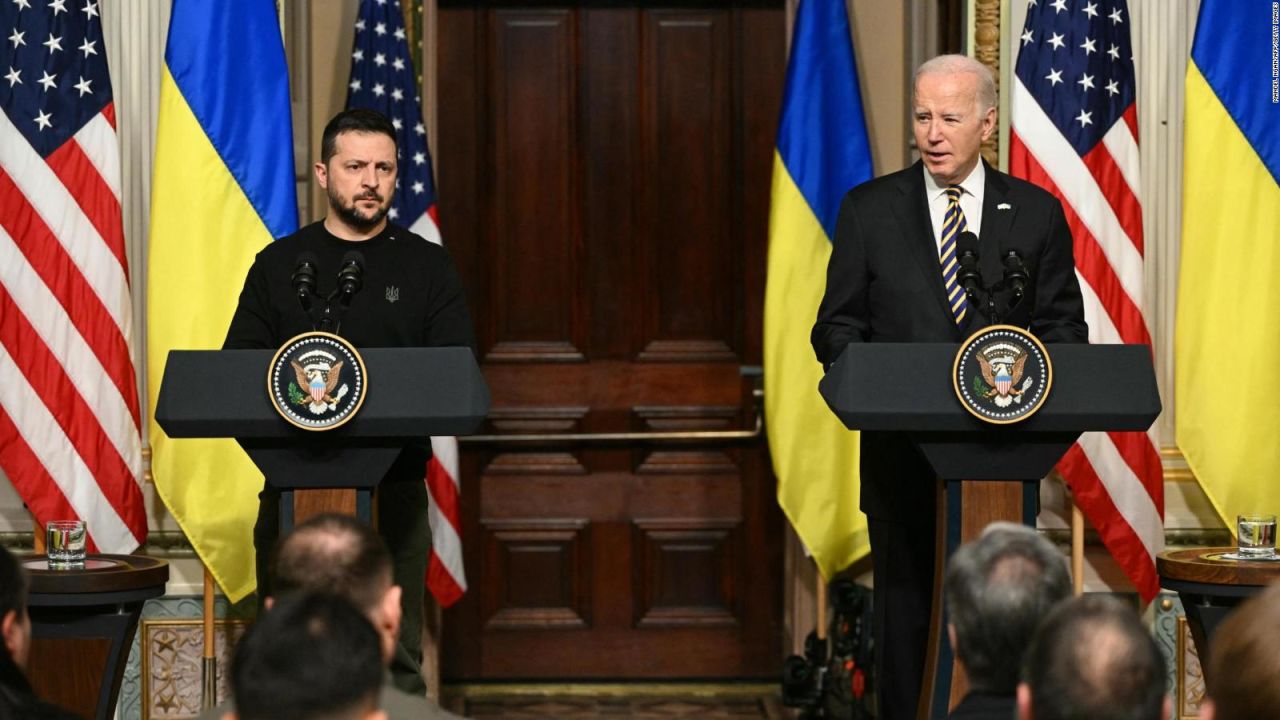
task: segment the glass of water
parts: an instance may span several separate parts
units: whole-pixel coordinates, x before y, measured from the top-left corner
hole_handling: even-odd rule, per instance
[[[1242,558],[1264,558],[1269,559],[1275,557],[1276,531],[1276,514],[1268,515],[1239,515],[1237,519],[1238,539],[1238,555]]]
[[[64,521],[50,521],[46,526],[46,541],[48,568],[52,570],[81,569],[85,568],[86,550],[86,524],[80,520],[66,520]]]

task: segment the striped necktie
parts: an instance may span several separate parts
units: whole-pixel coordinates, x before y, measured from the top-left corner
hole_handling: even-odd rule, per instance
[[[962,325],[967,312],[967,297],[957,281],[958,262],[956,257],[957,239],[959,234],[967,230],[967,224],[959,203],[962,190],[959,186],[947,187],[946,193],[948,202],[943,222],[940,261],[946,294],[957,326]]]

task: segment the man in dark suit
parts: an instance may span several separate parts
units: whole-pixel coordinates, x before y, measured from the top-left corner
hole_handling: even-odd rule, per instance
[[[996,130],[996,83],[986,67],[971,58],[951,55],[934,58],[917,69],[913,85],[912,126],[921,161],[904,170],[862,184],[848,192],[840,207],[825,293],[811,337],[819,362],[829,367],[850,342],[958,342],[990,322],[983,307],[970,307],[956,279],[956,243],[963,231],[977,234],[983,284],[989,286],[1003,278],[1002,258],[1016,250],[1030,277],[1024,296],[999,322],[1025,327],[1045,342],[1087,342],[1080,289],[1074,271],[1071,237],[1060,202],[1043,189],[996,171],[979,158],[980,146]],[[903,434],[863,432],[861,447],[861,508],[868,517],[875,575],[873,628],[881,719],[913,718],[923,678],[935,557],[932,521],[935,516],[937,480],[930,466]],[[994,297],[996,308],[1009,308],[1009,292]]]

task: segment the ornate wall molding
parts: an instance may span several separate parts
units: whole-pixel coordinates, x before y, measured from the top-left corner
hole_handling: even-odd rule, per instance
[[[203,654],[202,599],[198,597],[166,597],[146,602],[138,632],[134,640],[122,683],[117,708],[117,719],[122,720],[190,720],[200,713]],[[215,602],[215,641],[218,672],[218,701],[230,696],[226,671],[235,642],[243,635],[256,610],[253,600],[230,606],[220,596]]]
[[[1001,86],[1001,0],[974,0],[974,11],[973,53],[975,58],[990,69],[996,81],[998,97],[1002,97]],[[999,133],[995,132],[982,146],[983,157],[993,166],[999,167],[1000,145]]]
[[[1153,633],[1166,661],[1167,688],[1174,701],[1173,720],[1191,720],[1199,717],[1199,706],[1205,695],[1205,684],[1199,658],[1192,639],[1182,606],[1176,594],[1164,592],[1153,605],[1154,611]]]

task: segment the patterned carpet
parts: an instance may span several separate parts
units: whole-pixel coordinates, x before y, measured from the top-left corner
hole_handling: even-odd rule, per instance
[[[760,719],[781,720],[790,716],[781,706],[776,685],[732,686],[621,686],[472,686],[465,688],[445,688],[445,706],[470,718],[493,720],[528,720],[554,718],[568,720],[662,720],[674,718],[723,719]]]

